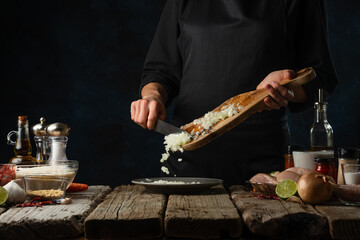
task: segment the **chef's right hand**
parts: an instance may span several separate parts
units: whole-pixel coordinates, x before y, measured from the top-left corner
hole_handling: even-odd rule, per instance
[[[142,127],[146,129],[152,130],[154,127],[157,120],[158,119],[165,120],[166,116],[166,109],[164,104],[163,104],[161,99],[156,96],[147,96],[140,99],[132,102],[131,107],[131,119],[136,123]]]

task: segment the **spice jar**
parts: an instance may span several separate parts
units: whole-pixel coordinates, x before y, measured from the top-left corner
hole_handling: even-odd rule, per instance
[[[337,170],[336,167],[336,162],[334,158],[315,158],[314,160],[315,164],[315,168],[314,170],[325,175],[331,176],[336,181]]]
[[[344,180],[342,168],[342,164],[355,164],[359,163],[359,149],[355,148],[338,148],[338,170],[337,183],[340,184],[344,184]]]
[[[295,151],[302,151],[305,149],[301,146],[295,145],[289,145],[287,149],[287,152],[285,154],[285,169],[287,169],[295,166],[294,165],[294,164],[292,152]]]
[[[47,126],[46,131],[49,137],[50,144],[51,148],[50,156],[48,160],[48,163],[53,164],[58,160],[68,160],[67,156],[66,155],[66,149],[70,128],[68,125],[61,123],[54,123]]]

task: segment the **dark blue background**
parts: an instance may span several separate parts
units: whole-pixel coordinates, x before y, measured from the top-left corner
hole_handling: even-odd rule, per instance
[[[31,126],[37,123],[43,115],[50,122],[64,122],[71,126],[67,152],[68,159],[80,160],[80,168],[76,181],[91,184],[105,184],[116,185],[129,183],[132,178],[158,176],[160,171],[160,156],[163,151],[163,136],[143,129],[130,121],[130,103],[138,97],[138,87],[144,60],[162,10],[165,0],[86,0],[80,1],[11,1],[1,2],[0,13],[2,25],[1,32],[1,54],[0,71],[1,76],[0,163],[6,163],[13,155],[12,148],[6,144],[6,133],[17,128],[17,115],[28,115]],[[359,74],[360,4],[357,0],[346,1],[328,0],[328,11],[330,47],[340,83],[329,100],[328,117],[334,131],[335,146],[353,146],[360,147],[359,111],[360,102],[357,95],[360,88]],[[289,115],[293,144],[308,146],[308,132],[313,119],[313,112],[310,108],[307,112]]]

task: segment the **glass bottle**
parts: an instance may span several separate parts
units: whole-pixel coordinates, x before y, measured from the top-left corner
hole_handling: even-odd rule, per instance
[[[32,150],[31,144],[29,136],[29,126],[27,116],[19,116],[18,119],[18,131],[13,131],[9,132],[7,136],[8,144],[10,145],[14,145],[14,149],[15,155],[14,157],[10,159],[9,163],[11,163],[19,165],[30,165],[37,164],[38,162],[35,158],[31,156]],[[16,142],[15,142],[11,140],[11,136],[13,135],[16,134]]]
[[[323,89],[319,89],[319,97],[318,102],[314,102],[314,107],[315,111],[314,120],[310,130],[310,151],[327,150],[333,150],[333,130],[327,119],[327,105],[328,103],[323,101]]]
[[[305,149],[301,146],[293,145],[289,145],[287,149],[287,152],[285,154],[285,169],[292,168],[290,167],[294,167],[294,162],[292,152],[295,151],[301,151]]]

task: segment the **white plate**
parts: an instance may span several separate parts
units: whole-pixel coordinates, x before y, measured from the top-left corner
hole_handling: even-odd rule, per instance
[[[194,193],[203,191],[208,189],[213,186],[220,185],[218,184],[223,184],[223,180],[219,179],[209,178],[183,177],[160,177],[158,178],[144,178],[136,179],[132,180],[132,183],[144,186],[147,190],[163,193],[169,194],[174,193]],[[158,182],[156,181],[179,182],[184,182],[182,183],[171,184],[163,182]]]

